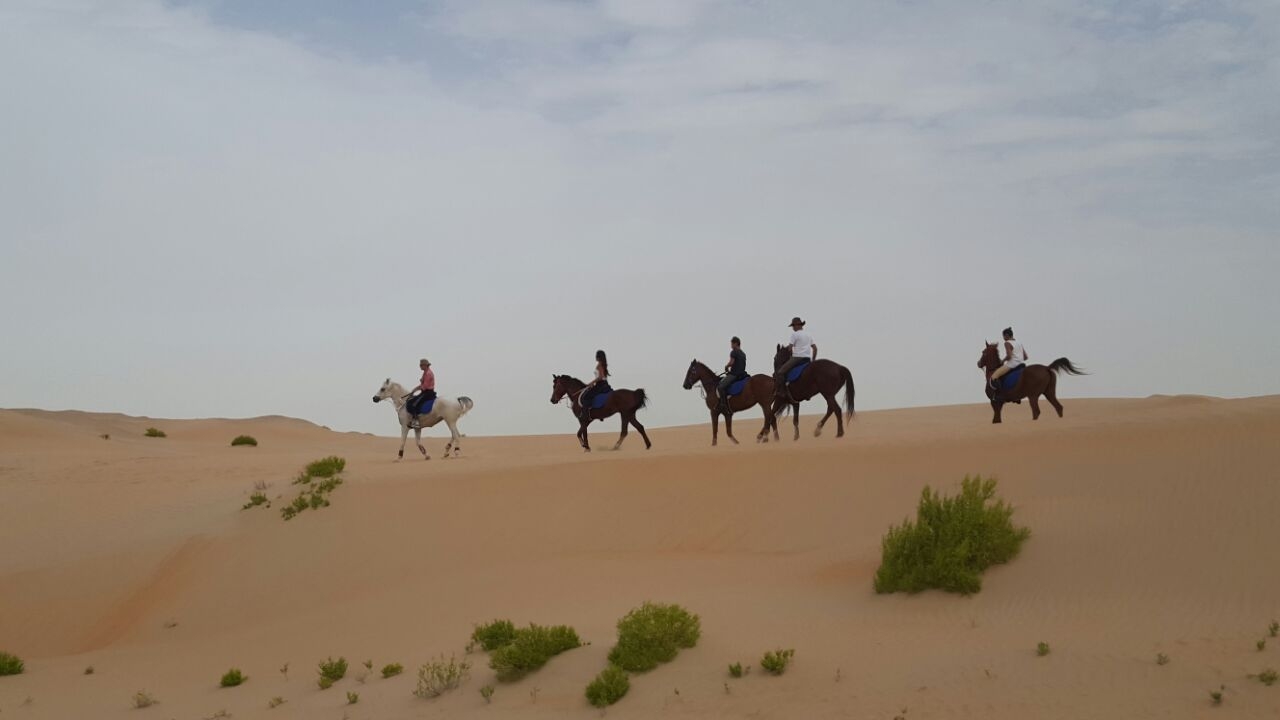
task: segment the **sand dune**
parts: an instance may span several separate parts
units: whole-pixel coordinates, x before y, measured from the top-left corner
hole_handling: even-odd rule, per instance
[[[1280,542],[1280,397],[1231,400],[1177,396],[1130,400],[1067,400],[1067,417],[1030,421],[1026,406],[1008,408],[1004,426],[990,426],[989,407],[977,405],[860,413],[844,439],[811,437],[812,417],[802,418],[802,439],[765,446],[749,445],[760,419],[746,414],[737,428],[742,445],[710,448],[710,427],[655,429],[649,453],[634,433],[620,452],[580,453],[566,415],[563,435],[464,439],[462,459],[394,462],[398,439],[337,432],[285,417],[183,421],[84,413],[0,409],[0,648],[24,657],[28,673],[0,679],[0,714],[7,718],[204,718],[224,709],[236,718],[599,717],[582,697],[583,687],[605,662],[617,618],[646,599],[681,603],[702,617],[703,639],[674,662],[639,677],[609,717],[894,718],[1087,718],[1280,717],[1280,686],[1267,688],[1245,676],[1280,664],[1280,638],[1259,653],[1254,644],[1280,614],[1280,578],[1271,555]],[[994,476],[1033,536],[1014,563],[988,571],[979,595],[876,596],[870,587],[884,530],[911,513],[923,485],[953,489],[967,472]],[[495,618],[573,625],[591,645],[565,654],[520,683],[497,684],[482,654],[463,689],[430,702],[411,696],[413,668],[441,653],[462,653],[473,623]],[[271,497],[290,493],[289,481],[304,463],[332,453],[347,458],[346,483],[334,492],[332,506],[283,522],[275,509],[240,510],[255,482],[268,482]],[[733,660],[756,666],[763,650],[795,647],[796,661],[784,676],[729,680],[724,669]],[[341,653],[353,664],[347,679],[325,692],[314,685],[316,661]],[[405,664],[405,676],[353,679],[363,659]],[[219,674],[235,665],[251,676],[240,688],[218,689]],[[618,426],[595,424],[595,446],[611,446]],[[134,711],[129,698],[142,689],[161,704]],[[1210,707],[1208,690],[1226,684],[1224,707]],[[242,432],[260,440],[256,449],[228,446]],[[476,691],[490,682],[498,686],[491,706]],[[166,430],[167,439],[142,437],[149,425]],[[1051,655],[1035,657],[1038,641],[1051,643]],[[430,451],[442,451],[442,433],[433,431]],[[359,705],[346,706],[346,690],[360,693]]]

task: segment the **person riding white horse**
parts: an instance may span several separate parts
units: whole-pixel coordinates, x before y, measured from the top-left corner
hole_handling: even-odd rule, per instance
[[[457,421],[474,407],[474,403],[469,397],[461,396],[456,399],[437,397],[430,411],[418,416],[417,425],[413,424],[413,417],[406,407],[406,400],[413,392],[387,378],[372,399],[376,403],[388,398],[392,401],[401,426],[402,440],[397,460],[402,459],[409,430],[413,429],[417,446],[426,460],[431,459],[421,441],[421,428],[434,426],[442,421],[449,427],[451,438],[444,451],[444,457],[449,458],[451,451],[455,456],[460,453],[460,436],[456,426]]]

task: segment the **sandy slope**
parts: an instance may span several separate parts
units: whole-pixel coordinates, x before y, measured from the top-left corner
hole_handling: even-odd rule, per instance
[[[1260,653],[1253,646],[1280,611],[1280,578],[1274,558],[1280,532],[1280,396],[1236,401],[1162,396],[1143,400],[1067,401],[1068,417],[1030,421],[1026,407],[1011,408],[1005,426],[991,427],[988,408],[980,405],[861,413],[845,439],[804,435],[798,444],[709,448],[709,427],[656,430],[650,453],[633,433],[623,451],[582,455],[568,434],[548,437],[466,438],[463,459],[393,462],[397,440],[334,432],[292,419],[166,421],[93,414],[0,410],[0,647],[27,659],[28,674],[0,679],[0,718],[203,718],[224,709],[237,718],[598,717],[582,698],[583,685],[604,665],[616,618],[645,599],[680,602],[703,617],[703,641],[671,664],[634,679],[631,694],[608,712],[609,717],[893,718],[1009,718],[1280,717],[1280,686],[1265,688],[1245,675],[1280,665],[1280,638]],[[1034,536],[1014,564],[990,571],[979,596],[876,596],[870,588],[885,528],[909,514],[924,484],[953,488],[965,473],[994,474]],[[565,654],[522,682],[500,686],[490,706],[475,691],[493,680],[482,656],[464,689],[432,702],[411,696],[413,668],[440,653],[461,652],[473,623],[499,616],[522,622],[570,623],[593,645]],[[303,463],[331,453],[348,458],[347,481],[328,508],[283,523],[274,509],[239,511],[255,480],[267,481],[276,496]],[[735,659],[756,666],[763,650],[794,646],[797,660],[785,676],[727,680],[724,666]],[[351,660],[349,679],[323,693],[314,684],[314,663],[332,653]],[[364,658],[402,662],[410,671],[395,680],[353,680]],[[252,676],[241,688],[219,690],[216,679],[233,665]],[[162,702],[146,710],[132,710],[129,697],[144,688]],[[1227,685],[1225,707],[1210,708],[1207,691]],[[258,448],[228,447],[239,432],[257,436]],[[615,424],[595,434],[598,448],[612,444]],[[753,437],[758,419],[740,422],[739,438]],[[141,437],[150,424],[168,431],[166,440]],[[1045,659],[1033,654],[1042,639],[1054,649]],[[345,706],[347,689],[361,693],[359,705]],[[1153,663],[1158,651],[1173,658],[1164,668]],[[289,702],[268,711],[273,695]]]

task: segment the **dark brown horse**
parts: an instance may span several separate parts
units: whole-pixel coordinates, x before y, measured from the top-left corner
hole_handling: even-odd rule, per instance
[[[740,394],[729,398],[729,413],[724,413],[717,393],[719,378],[708,366],[694,359],[688,369],[683,385],[684,389],[691,389],[696,381],[701,384],[706,403],[711,415],[713,430],[713,446],[717,445],[719,417],[724,414],[727,435],[735,444],[739,444],[732,434],[732,413],[748,409],[758,404],[764,414],[765,424],[757,436],[757,442],[767,442],[770,428],[772,428],[774,439],[778,439],[776,416],[771,412],[770,405],[774,395],[774,380],[770,375],[757,374],[750,377]]]
[[[628,425],[633,425],[645,441],[646,450],[652,446],[644,427],[635,419],[636,412],[647,404],[645,389],[628,390],[624,389],[616,389],[612,391],[601,408],[591,410],[587,419],[582,418],[580,399],[586,384],[579,379],[566,375],[553,375],[553,393],[550,400],[554,405],[567,396],[571,401],[571,408],[580,425],[577,437],[585,451],[590,452],[590,448],[587,435],[587,427],[591,421],[606,418],[616,413],[621,413],[622,424],[620,436],[613,449],[618,450],[628,435]]]
[[[776,390],[772,410],[775,416],[790,407],[793,417],[795,440],[799,439],[799,403],[821,394],[827,402],[827,411],[814,430],[814,437],[820,436],[825,423],[834,414],[837,421],[837,437],[843,437],[845,418],[851,420],[854,414],[855,389],[851,373],[847,368],[831,360],[819,359],[811,362],[806,366],[803,374],[795,381]],[[778,345],[774,360],[775,371],[791,358],[791,346]],[[836,398],[842,386],[845,390],[846,417],[842,417],[840,406]]]
[[[997,391],[991,387],[990,380],[992,373],[1003,364],[1000,357],[998,344],[987,343],[976,366],[984,370],[986,394],[990,401],[994,411],[993,424],[1002,422],[1001,416],[1003,404],[1007,402],[1020,402],[1022,398],[1027,398],[1031,407],[1034,420],[1040,417],[1039,396],[1043,394],[1056,411],[1059,417],[1063,417],[1063,407],[1056,397],[1057,372],[1065,372],[1071,375],[1083,375],[1088,374],[1075,367],[1066,357],[1057,359],[1047,366],[1040,364],[1026,365],[1014,387],[1008,391]]]

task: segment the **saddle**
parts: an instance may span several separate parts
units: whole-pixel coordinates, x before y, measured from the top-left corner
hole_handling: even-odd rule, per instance
[[[422,415],[430,413],[437,398],[435,397],[425,400],[421,400],[421,396],[417,396],[407,403],[407,408],[412,415]]]
[[[738,396],[743,392],[747,384],[751,378],[750,376],[746,376],[730,385],[726,394],[729,397]]]
[[[799,379],[812,363],[811,360],[810,362],[806,362],[790,370],[786,377],[786,382],[791,383]]]
[[[1012,391],[1016,386],[1021,378],[1026,366],[1024,364],[1004,375],[1000,380],[1000,385],[997,389],[1003,392]]]
[[[608,399],[611,395],[613,391],[607,391],[599,394],[592,398],[591,407],[592,410],[597,410],[603,408]]]

